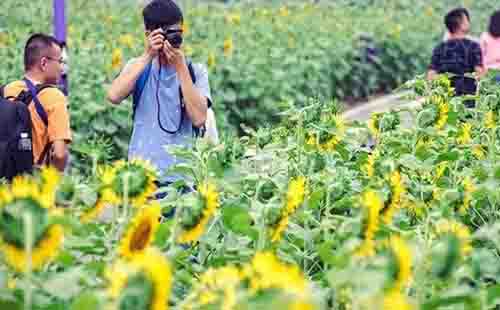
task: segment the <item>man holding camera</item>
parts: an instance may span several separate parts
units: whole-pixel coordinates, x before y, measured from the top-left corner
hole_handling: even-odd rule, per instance
[[[179,175],[167,175],[167,170],[178,162],[174,155],[168,153],[164,146],[173,145],[180,145],[189,146],[193,138],[199,134],[199,130],[204,126],[207,116],[207,110],[211,105],[211,100],[207,69],[203,66],[190,63],[185,57],[181,49],[183,16],[180,9],[173,0],[152,0],[143,10],[143,14],[147,40],[146,48],[143,55],[128,62],[120,74],[113,82],[107,93],[108,100],[117,105],[132,94],[134,103],[133,131],[129,148],[129,158],[141,158],[150,161],[160,172],[160,186],[165,186],[180,179]]]

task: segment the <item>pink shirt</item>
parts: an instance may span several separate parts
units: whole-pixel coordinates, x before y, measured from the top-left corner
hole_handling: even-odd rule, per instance
[[[481,35],[480,43],[483,55],[483,61],[485,68],[490,69],[500,69],[500,38],[495,38],[487,32],[486,32]]]

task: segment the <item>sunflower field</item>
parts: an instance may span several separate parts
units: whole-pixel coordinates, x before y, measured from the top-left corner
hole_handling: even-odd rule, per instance
[[[95,174],[60,176],[49,167],[32,177],[20,177],[0,188],[0,309],[142,309],[146,310],[183,309],[378,309],[390,310],[421,309],[498,309],[500,302],[499,218],[500,152],[500,88],[494,74],[481,81],[479,95],[473,98],[456,98],[446,75],[430,83],[419,77],[404,84],[417,96],[424,98],[423,106],[415,110],[374,114],[367,124],[343,121],[337,102],[311,99],[305,106],[289,105],[285,121],[270,129],[261,129],[241,138],[227,138],[218,146],[199,141],[194,150],[178,148],[171,150],[185,160],[173,169],[187,178],[168,188],[155,188],[156,171],[142,160],[122,161],[94,166]],[[401,113],[411,113],[414,117],[411,125],[401,123]],[[476,109],[464,109],[463,100],[476,100]],[[154,192],[167,192],[164,199],[152,200]]]

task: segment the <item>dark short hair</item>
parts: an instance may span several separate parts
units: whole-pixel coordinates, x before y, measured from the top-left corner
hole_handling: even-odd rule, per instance
[[[467,9],[463,8],[456,8],[447,13],[445,17],[444,22],[447,28],[450,33],[455,33],[459,28],[462,22],[463,17],[466,16],[469,21],[470,19],[470,15]]]
[[[168,26],[183,22],[183,16],[182,12],[180,8],[174,1],[170,0],[152,0],[143,10],[143,15],[145,28],[150,31],[154,30],[162,26]]]
[[[498,38],[500,37],[500,10],[496,11],[495,11],[491,17],[490,20],[488,31],[493,37]]]
[[[61,43],[54,37],[46,34],[41,33],[37,33],[30,36],[30,37],[26,43],[24,51],[24,66],[26,71],[30,70],[39,61],[41,57],[45,56],[46,51],[55,45],[61,47],[62,47]]]

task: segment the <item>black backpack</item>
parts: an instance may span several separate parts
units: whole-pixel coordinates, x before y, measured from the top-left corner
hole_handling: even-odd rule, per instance
[[[48,117],[43,107],[36,96],[45,88],[54,87],[53,85],[43,84],[35,87],[28,79],[24,80],[28,87],[29,91],[23,91],[16,97],[4,97],[4,86],[0,87],[0,178],[4,178],[10,181],[15,176],[28,173],[32,173],[34,165],[32,143],[32,122],[30,113],[28,108],[32,101],[35,105],[35,109],[46,126],[48,126]],[[42,164],[51,146],[47,145],[41,155],[38,164]]]

